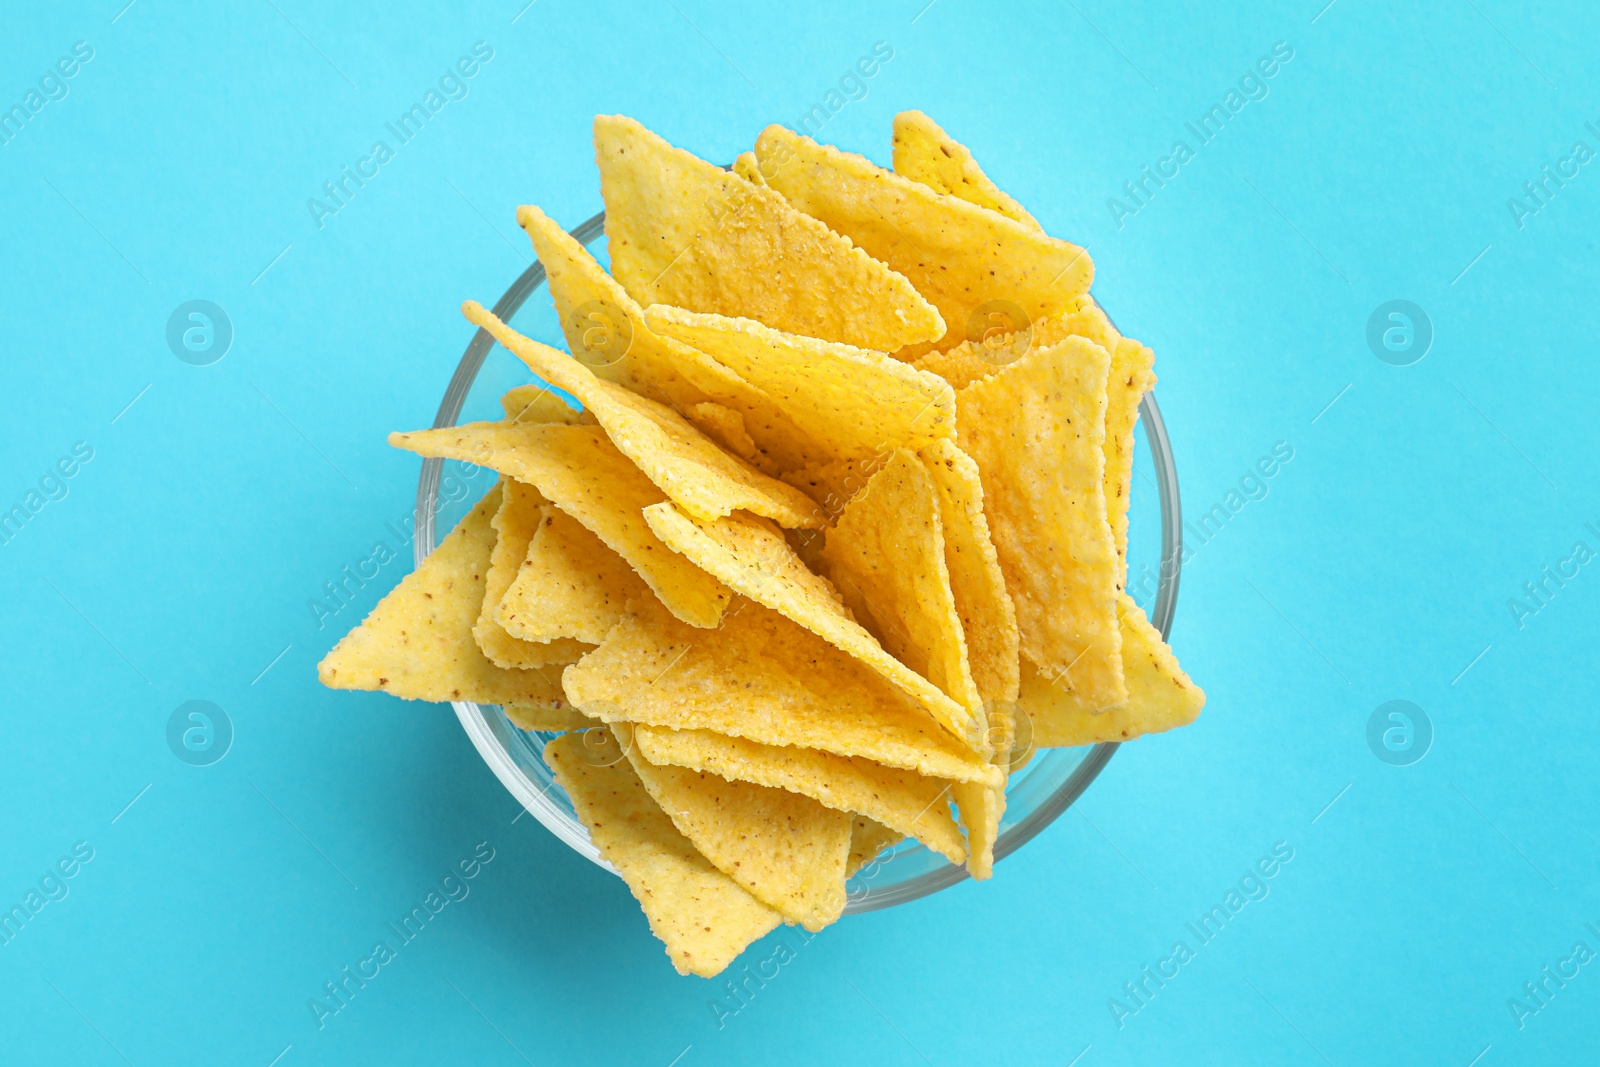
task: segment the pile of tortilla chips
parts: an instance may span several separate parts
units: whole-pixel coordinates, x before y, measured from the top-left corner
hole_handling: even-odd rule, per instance
[[[1120,741],[1192,722],[1205,699],[1123,586],[1134,424],[1141,397],[1154,384],[1151,350],[1118,334],[1088,293],[1093,266],[1082,248],[1050,236],[927,116],[912,111],[896,117],[892,172],[774,125],[727,171],[674,147],[629,118],[602,115],[594,122],[611,271],[535,206],[517,212],[544,268],[571,354],[531,341],[470,300],[463,313],[526,363],[540,382],[507,393],[504,420],[390,435],[393,446],[494,469],[501,482],[319,667],[324,684],[424,700],[499,704],[521,728],[556,733],[544,755],[603,857],[624,877],[679,972],[713,976],[780,921],[816,930],[841,916],[849,877],[883,848],[910,837],[981,878],[990,876],[1009,775],[1038,747]]]

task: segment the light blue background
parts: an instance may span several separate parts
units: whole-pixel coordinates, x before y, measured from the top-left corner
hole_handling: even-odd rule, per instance
[[[1506,1003],[1581,940],[1600,952],[1595,697],[1600,565],[1589,563],[1520,628],[1506,602],[1581,541],[1600,551],[1594,412],[1599,164],[1588,164],[1519,229],[1506,202],[1600,123],[1593,7],[1482,0],[1205,5],[1082,3],[1027,7],[944,0],[754,12],[699,0],[591,7],[560,0],[348,6],[276,0],[217,5],[102,1],[8,6],[0,39],[0,105],[10,106],[80,39],[95,55],[0,153],[0,509],[8,509],[80,440],[95,456],[0,552],[5,740],[0,905],[10,907],[80,840],[95,856],[0,953],[0,1062],[100,1064],[591,1063],[1016,1063],[1547,1064],[1595,1055],[1600,963],[1590,963],[1520,1029]],[[895,55],[821,135],[887,163],[892,113],[920,107],[944,124],[1054,233],[1091,247],[1100,297],[1126,331],[1152,345],[1190,516],[1213,506],[1280,440],[1295,458],[1189,562],[1172,641],[1211,699],[1196,727],[1129,745],[1076,808],[982,884],[842,923],[817,937],[720,1030],[708,1003],[722,985],[675,976],[623,886],[518,814],[446,709],[318,688],[313,664],[410,566],[408,549],[322,630],[306,603],[411,510],[418,460],[383,444],[387,430],[427,425],[470,331],[454,309],[465,296],[491,301],[530,260],[512,209],[533,201],[570,226],[599,207],[588,125],[595,112],[626,112],[710,160],[730,160],[769,121],[793,123],[880,39]],[[470,889],[320,1030],[306,1004],[483,840],[495,850]],[[478,40],[495,52],[469,86],[320,230],[305,206]],[[1119,230],[1105,202],[1171,145],[1280,40],[1295,54],[1241,113]],[[1279,841],[1295,853],[1253,902],[1120,1029],[1107,1005]],[[206,368],[174,359],[163,336],[172,309],[196,297],[224,306],[236,330],[231,352]],[[226,759],[197,769],[167,749],[167,716],[190,698],[225,707],[237,733]],[[1425,308],[1436,335],[1422,362],[1393,368],[1366,347],[1368,314],[1394,297]],[[1367,749],[1367,717],[1391,698],[1425,708],[1436,735],[1421,763],[1392,768]]]

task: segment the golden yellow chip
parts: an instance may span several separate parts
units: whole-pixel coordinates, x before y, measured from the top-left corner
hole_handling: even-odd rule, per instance
[[[575,518],[627,561],[669,610],[693,626],[714,627],[731,597],[727,588],[693,564],[668,549],[651,530],[641,514],[645,507],[664,500],[664,495],[615,446],[598,426],[476,424],[389,435],[390,444],[426,456],[451,458],[484,466],[537,488],[560,509]]]
[[[636,300],[753,319],[782,330],[885,352],[937,337],[945,331],[938,313],[907,281],[814,218],[801,214],[770,188],[725,171],[671,145],[630,118],[600,115],[593,124],[613,274]]]
[[[498,609],[524,558],[541,516],[545,501],[537,489],[519,482],[502,480],[502,503],[491,523],[497,535],[485,581],[483,606],[473,631],[480,648],[488,658],[499,666],[509,668],[529,668],[574,662],[597,643],[600,637],[586,643],[557,635],[523,640],[507,632],[497,620]]]
[[[732,168],[734,173],[757,185],[766,185],[765,180],[761,175],[754,153],[746,151],[742,153],[736,158]]]
[[[855,618],[870,626],[885,651],[924,676],[960,706],[964,714],[943,723],[977,751],[988,751],[986,712],[968,665],[966,641],[951,589],[938,498],[929,472],[913,454],[901,449],[878,471],[827,532],[821,558],[829,576]]]
[[[1108,741],[1122,741],[1179,727],[1194,721],[1205,704],[1205,694],[1183,671],[1169,647],[1132,598],[1123,593],[1119,598],[1119,618],[1122,638],[1121,653],[1129,696],[1125,706],[1098,714],[1076,693],[1044,677],[1029,664],[1024,664],[1019,707],[1031,716],[1034,744],[1039,747],[1070,747]]]
[[[821,526],[811,501],[792,487],[762,473],[720,448],[674,409],[600,378],[573,357],[534,341],[511,329],[474,300],[464,303],[462,313],[524,361],[538,376],[578,398],[597,420],[619,450],[630,459],[673,501],[695,517],[711,520],[742,508],[792,528]]]
[[[853,822],[851,852],[846,875],[852,876],[872,862],[884,851],[904,839],[904,835],[888,828],[865,816],[858,815]]]
[[[654,603],[637,604],[597,649],[563,673],[563,684],[575,707],[604,721],[712,731],[769,745],[791,745],[869,759],[932,777],[999,785],[1005,780],[1002,771],[976,756],[936,724],[915,700],[862,663],[774,611],[742,599],[730,608],[719,631],[710,634],[684,625]]]
[[[1042,227],[1019,203],[999,189],[980,168],[967,148],[953,139],[922,111],[913,110],[897,113],[893,125],[893,168],[896,173],[928,186],[936,191],[954,196],[1007,217],[1028,228],[1043,233]]]
[[[738,413],[759,449],[756,455],[745,457],[759,469],[772,474],[803,464],[809,450],[804,438],[770,398],[706,354],[673,339],[655,334],[646,323],[642,309],[581,244],[535,206],[522,206],[517,214],[548,274],[551,295],[572,353],[598,376],[689,414],[695,406],[709,400]]]
[[[643,758],[656,765],[672,766],[801,794],[839,812],[858,812],[919,841],[958,864],[967,858],[960,832],[949,810],[951,783],[857,757],[844,757],[814,749],[772,746],[702,730],[675,730],[642,725],[634,728],[634,742]]]
[[[740,457],[753,462],[757,459],[760,451],[758,446],[745,429],[743,418],[738,412],[718,403],[708,401],[693,405],[683,414],[707,436],[727,450]]]
[[[712,864],[767,906],[777,909],[785,918],[815,932],[839,918],[845,902],[845,867],[850,849],[851,821],[847,813],[833,810],[802,794],[668,765],[656,766],[642,754],[628,725],[618,723],[613,730],[647,790],[677,827]]]
[[[644,312],[651,328],[704,351],[776,400],[800,430],[828,451],[821,459],[852,459],[875,455],[901,445],[916,448],[932,440],[955,437],[955,397],[948,383],[884,354],[775,330],[755,321],[652,305]]]
[[[677,972],[710,978],[722,972],[747,946],[779,925],[783,916],[758,901],[704,858],[652,799],[627,759],[594,760],[584,731],[557,736],[545,746],[544,755],[602,857],[617,870],[644,911],[653,933],[663,942]]]
[[[1103,494],[1103,453],[1108,353],[1082,337],[1070,337],[1056,345],[1034,351],[958,393],[959,444],[975,461],[981,474],[985,512],[1006,584],[1016,609],[1022,655],[1098,708],[1111,708],[1125,701],[1115,606],[1118,566]]]
[[[596,423],[592,413],[573,407],[563,398],[543,384],[536,382],[515,387],[505,393],[500,400],[508,422],[537,424],[548,423],[559,423],[573,425],[592,425]]]
[[[1011,717],[1018,691],[1019,643],[1015,609],[1005,583],[984,511],[981,476],[975,461],[952,442],[940,441],[923,449],[920,457],[926,465],[938,494],[947,565],[952,593],[966,639],[968,660],[974,682],[988,711],[991,739],[997,755],[1008,756],[1013,736]]]
[[[645,508],[643,514],[658,537],[675,551],[744,596],[774,609],[861,661],[920,702],[934,719],[983,755],[983,731],[970,722],[970,713],[926,678],[889,654],[853,617],[826,580],[811,572],[776,528],[760,520],[737,514],[707,524],[684,515],[665,502]]]
[[[645,583],[625,560],[580,523],[554,506],[543,509],[538,525],[511,584],[499,603],[495,619],[512,635],[530,641],[554,641],[564,638],[590,643],[585,648],[598,644],[621,617],[629,600],[654,596]]]
[[[596,723],[572,707],[553,709],[532,705],[511,703],[504,705],[502,709],[508,718],[517,728],[525,731],[560,732],[586,729]]]
[[[500,505],[501,493],[498,486],[489,492],[421,565],[380,601],[367,618],[340,641],[318,665],[319,680],[329,688],[379,690],[402,698],[432,701],[468,701],[491,704],[522,703],[550,709],[567,706],[556,669],[507,670],[487,660],[473,638],[473,626],[481,611],[485,577],[496,536],[490,521]]]
[[[756,141],[756,154],[767,183],[801,211],[815,217],[903,275],[938,309],[946,329],[932,347],[945,348],[965,340],[975,316],[980,322],[991,307],[1014,307],[1033,321],[1066,310],[1090,287],[1094,268],[1085,250],[1068,242],[1053,239],[998,214],[877,167],[868,160],[810,140],[778,126],[769,126]],[[901,358],[914,359],[930,347],[922,344],[898,351]]]
[[[1005,808],[1006,796],[1004,788],[993,788],[974,783],[953,783],[952,789],[968,845],[967,870],[975,880],[983,880],[992,876],[994,856],[993,851],[998,835],[999,823]]]

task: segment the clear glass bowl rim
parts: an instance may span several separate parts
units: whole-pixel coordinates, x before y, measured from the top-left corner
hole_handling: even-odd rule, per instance
[[[606,870],[616,872],[599,854],[583,826],[553,803],[542,788],[524,774],[498,739],[487,716],[504,714],[468,701],[451,702],[460,722],[481,757],[525,810],[570,847]],[[1153,390],[1141,400],[1140,415],[1151,449],[1161,513],[1162,543],[1157,593],[1150,621],[1166,639],[1176,608],[1182,561],[1181,502],[1174,457]],[[1068,809],[1099,775],[1120,746],[1114,741],[1095,744],[1061,784],[1025,817],[1000,833],[994,851],[996,863],[1018,850]],[[913,878],[850,897],[844,914],[857,914],[916,900],[967,879],[965,867],[946,863]],[[476,330],[448,385],[432,426],[436,428],[455,426],[469,392],[494,342],[493,336],[481,328]],[[434,518],[443,463],[439,458],[424,459],[419,478],[415,517],[414,558],[419,566],[436,546]],[[536,260],[512,284],[491,309],[500,320],[508,322],[547,277],[543,265]],[[585,247],[603,234],[605,216],[603,210],[568,232]]]

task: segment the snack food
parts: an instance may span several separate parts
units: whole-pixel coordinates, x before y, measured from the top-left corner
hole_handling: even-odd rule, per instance
[[[844,912],[847,880],[905,837],[987,879],[1004,825],[1007,783],[1036,747],[1120,741],[1192,722],[1205,699],[1124,587],[1134,422],[1153,379],[1151,350],[1119,334],[1086,291],[1094,271],[1082,247],[1053,238],[927,115],[907,111],[894,120],[894,172],[773,126],[727,171],[673,147],[629,118],[599,116],[594,128],[612,271],[535,206],[516,211],[543,265],[570,355],[531,340],[472,300],[462,310],[540,378],[503,396],[504,420],[390,435],[391,445],[493,469],[501,481],[318,667],[324,684],[424,700],[499,704],[516,727],[549,735],[544,758],[601,855],[625,880],[679,973],[713,976],[780,922],[821,929]]]

